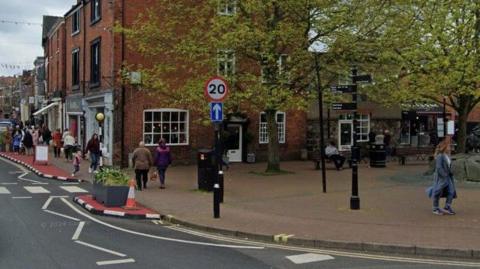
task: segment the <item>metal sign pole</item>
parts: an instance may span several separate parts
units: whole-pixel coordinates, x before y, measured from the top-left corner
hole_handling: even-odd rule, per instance
[[[358,193],[358,166],[359,152],[359,148],[357,144],[357,109],[355,109],[353,113],[353,145],[351,151],[352,176],[352,192],[350,200],[350,207],[352,210],[356,210],[360,209],[360,199]],[[352,79],[353,85],[357,86],[355,77],[357,76],[357,69],[354,67],[352,70]],[[352,95],[354,103],[357,103],[357,94],[356,90]]]

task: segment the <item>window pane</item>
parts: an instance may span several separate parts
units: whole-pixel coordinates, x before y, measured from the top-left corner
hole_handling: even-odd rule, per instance
[[[168,134],[163,134],[162,137],[166,142],[168,144],[172,143],[171,142],[170,139],[170,135]]]
[[[161,135],[157,134],[156,133],[153,137],[153,144],[156,144],[160,141]]]
[[[179,116],[178,114],[180,113],[176,112],[172,112],[171,115],[171,120],[172,122],[176,122],[179,120]]]
[[[152,112],[145,112],[145,121],[147,122],[151,122],[153,121],[153,117]]]
[[[180,121],[184,122],[185,120],[186,122],[186,112],[180,112]]]
[[[145,123],[144,126],[144,132],[147,133],[151,133],[153,129],[152,124],[150,123]]]
[[[277,123],[283,123],[284,119],[284,114],[282,113],[277,113]]]
[[[154,131],[153,129],[154,133],[161,133],[161,125],[159,123],[155,123],[157,124],[154,124]]]
[[[170,112],[163,112],[162,114],[162,118],[163,122],[170,122]]]
[[[183,133],[182,132],[179,136],[179,143],[184,144],[188,143],[187,142],[186,135]]]
[[[161,120],[162,112],[153,112],[154,116],[154,121],[157,122],[161,122]]]
[[[144,137],[144,143],[147,144],[153,144],[152,137],[152,135],[148,134],[147,133]]]
[[[179,123],[179,131],[181,132],[185,132],[186,124],[187,123]]]
[[[178,132],[179,130],[179,124],[177,123],[172,123],[171,126],[171,131],[174,132]]]
[[[260,122],[267,122],[266,115],[266,113],[261,113],[260,120]]]
[[[170,131],[170,123],[164,123],[166,122],[162,123],[162,133],[169,133]]]
[[[171,139],[170,143],[174,144],[178,144],[179,142],[179,135],[177,133],[173,133],[172,135],[171,133]]]

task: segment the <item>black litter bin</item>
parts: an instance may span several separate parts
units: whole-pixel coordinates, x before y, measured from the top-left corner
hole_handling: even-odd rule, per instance
[[[198,151],[197,159],[198,171],[198,189],[206,191],[212,191],[215,180],[218,174],[218,167],[216,163],[215,151],[210,149],[202,149]]]
[[[383,144],[370,144],[369,154],[370,160],[370,166],[373,167],[386,167],[386,152],[385,145]]]

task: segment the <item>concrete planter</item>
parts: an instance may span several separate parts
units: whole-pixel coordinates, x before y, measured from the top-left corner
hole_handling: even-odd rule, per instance
[[[118,207],[123,206],[126,204],[129,188],[128,186],[105,186],[99,183],[93,183],[93,198],[100,203],[104,204],[104,206],[109,207]]]

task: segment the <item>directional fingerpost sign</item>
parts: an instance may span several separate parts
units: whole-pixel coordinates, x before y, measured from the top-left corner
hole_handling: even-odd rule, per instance
[[[357,89],[356,85],[335,85],[337,86],[332,86],[331,89],[332,92],[351,93],[355,93]]]
[[[212,122],[219,122],[223,121],[223,103],[217,102],[214,102],[210,103],[210,117]]]
[[[228,92],[228,87],[227,83],[223,78],[219,77],[213,77],[207,81],[204,91],[205,91],[205,96],[212,102],[221,102],[227,96]]]
[[[367,75],[359,75],[353,76],[353,79],[354,83],[371,83],[372,81],[372,76],[369,74],[365,74]]]
[[[357,104],[355,103],[333,103],[332,105],[332,109],[335,110],[356,110],[357,108]]]

